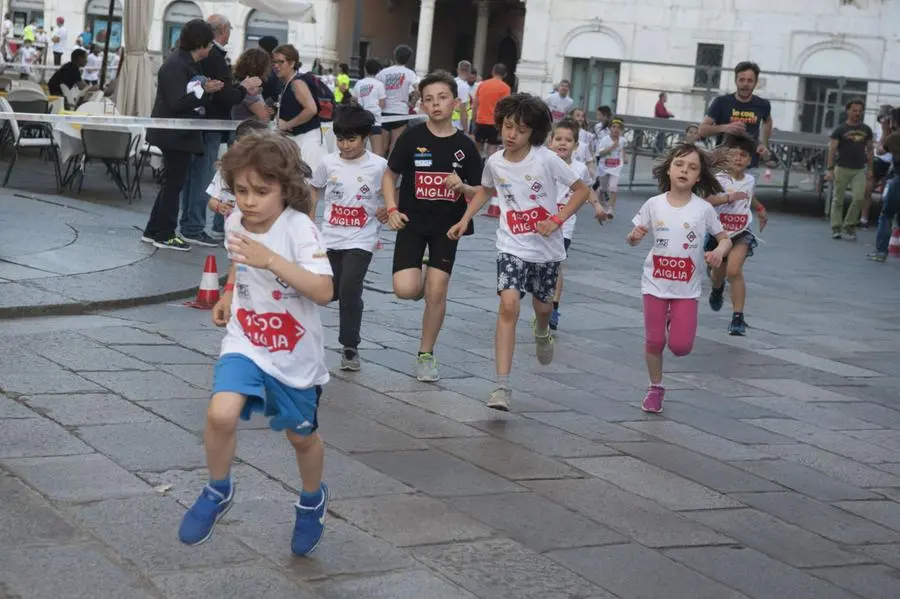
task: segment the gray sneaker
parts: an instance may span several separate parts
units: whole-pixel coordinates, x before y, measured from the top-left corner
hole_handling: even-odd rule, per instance
[[[359,371],[361,367],[360,359],[358,351],[354,348],[346,347],[342,349],[341,356],[340,370],[345,371]]]
[[[854,241],[858,238],[855,232],[852,228],[848,228],[844,230],[843,238],[850,241]]]
[[[491,394],[486,404],[487,407],[496,410],[505,412],[509,410],[512,394],[511,389],[502,386],[496,388]]]
[[[425,353],[417,356],[416,363],[416,377],[419,382],[435,382],[439,380],[440,376],[436,360],[432,353]]]
[[[536,326],[536,320],[532,320],[532,325],[536,346],[536,353],[539,363],[543,365],[548,365],[552,363],[554,355],[553,337],[548,328],[545,335],[540,335]]]

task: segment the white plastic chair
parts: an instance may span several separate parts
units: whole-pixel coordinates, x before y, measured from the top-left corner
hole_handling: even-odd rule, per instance
[[[19,126],[15,117],[10,117],[6,121],[12,137],[13,155],[4,178],[3,187],[6,187],[18,158],[19,148],[31,148],[48,149],[53,163],[57,189],[58,194],[61,190],[61,184],[60,161],[58,147],[53,137],[38,137],[34,138],[21,136]],[[0,97],[0,112],[14,112],[6,98]]]
[[[39,93],[45,99],[47,96],[40,84],[30,80],[14,80],[10,94],[11,92],[22,90],[30,90]]]
[[[8,92],[6,98],[10,101],[23,101],[42,100],[47,101],[48,99],[47,95],[41,89],[37,89],[21,87],[15,87]]]

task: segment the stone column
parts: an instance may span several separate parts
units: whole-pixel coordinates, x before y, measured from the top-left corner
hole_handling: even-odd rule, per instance
[[[489,76],[485,71],[485,57],[490,15],[491,9],[489,0],[477,0],[477,17],[472,64],[483,78],[487,79]]]
[[[521,52],[521,57],[516,69],[518,80],[518,91],[531,93],[543,97],[551,85],[550,75],[547,71],[546,59],[550,18],[549,10],[550,0],[528,0],[523,2],[526,6],[526,11]]]
[[[320,57],[325,67],[335,67],[339,59],[339,50],[337,46],[337,42],[339,34],[340,0],[328,0],[324,3],[316,3],[316,9],[324,5],[327,9],[325,18],[320,20],[317,14],[316,21],[323,24],[325,28],[323,43],[320,51],[321,55]]]
[[[419,22],[415,58],[415,70],[420,75],[424,75],[428,73],[430,62],[430,53],[432,42],[433,25],[436,0],[420,0]]]

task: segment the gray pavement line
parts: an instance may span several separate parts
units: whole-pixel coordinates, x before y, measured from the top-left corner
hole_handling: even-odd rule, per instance
[[[54,278],[60,275],[58,273],[40,268],[27,265],[28,264],[22,264],[11,259],[5,258],[0,258],[0,263],[5,263],[30,269],[42,272],[48,273],[49,276],[46,278]],[[59,247],[66,247],[72,243],[61,246]],[[25,283],[22,281],[15,281],[21,284]],[[33,254],[27,254],[24,258]],[[35,252],[39,254],[43,252]],[[58,247],[53,249],[59,249]]]
[[[87,214],[94,214],[93,212],[62,202],[52,200],[45,196],[43,197],[36,195],[30,195],[18,192],[13,192],[11,196],[35,201],[51,205],[57,207],[69,209]]]

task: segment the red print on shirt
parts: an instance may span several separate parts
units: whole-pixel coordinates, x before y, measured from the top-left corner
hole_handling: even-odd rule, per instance
[[[522,211],[509,210],[506,215],[507,219],[507,223],[511,233],[515,235],[530,233],[536,233],[536,224],[550,218],[550,213],[544,208],[539,206],[528,210]]]
[[[291,353],[306,333],[306,329],[288,312],[278,313],[271,312],[258,314],[253,310],[238,309],[237,318],[247,338],[253,345],[265,348],[271,352],[286,351]]]
[[[341,226],[363,228],[367,222],[367,213],[364,206],[341,206],[336,204],[331,206],[329,217],[329,224],[336,226]]]
[[[450,173],[428,172],[415,171],[415,198],[423,200],[455,201],[460,197],[456,192],[446,187],[446,180]]]
[[[720,222],[727,233],[740,231],[747,227],[749,216],[745,214],[721,213],[719,216]]]
[[[653,278],[688,283],[692,278],[695,271],[695,266],[691,257],[681,257],[653,255]]]

